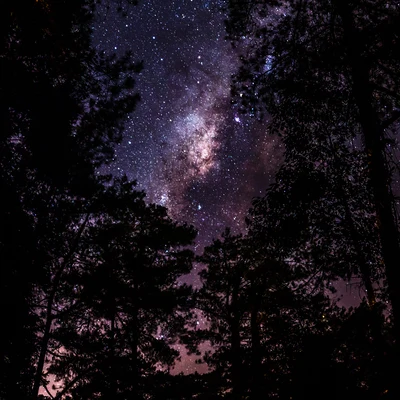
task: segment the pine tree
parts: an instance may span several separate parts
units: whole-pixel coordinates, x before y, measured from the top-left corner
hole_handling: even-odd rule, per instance
[[[241,236],[232,235],[229,229],[226,229],[222,236],[222,241],[218,240],[214,241],[212,245],[205,248],[204,254],[199,259],[208,268],[199,273],[204,284],[199,294],[199,308],[207,318],[210,324],[208,339],[216,351],[206,356],[207,365],[214,367],[221,378],[221,391],[231,391],[232,399],[240,399],[244,391],[243,382],[243,354],[241,344],[243,337],[244,299],[244,289],[245,281],[244,277],[245,267],[245,261],[242,257],[240,249],[241,245]]]
[[[75,272],[75,304],[80,302],[82,307],[63,314],[64,318],[58,321],[54,336],[63,347],[58,349],[49,371],[56,374],[61,383],[61,389],[56,397],[62,399],[69,395],[79,400],[99,396],[105,399],[146,398],[151,394],[161,371],[167,372],[174,363],[179,354],[172,346],[178,342],[179,335],[185,332],[185,324],[191,319],[192,293],[190,286],[178,284],[177,278],[190,272],[193,253],[186,248],[194,240],[196,233],[192,227],[175,223],[168,217],[165,207],[145,204],[143,193],[133,190],[132,183],[124,180],[115,180],[114,185],[107,190],[99,203],[103,205],[103,210],[89,228],[87,243],[70,269]]]
[[[393,316],[397,341],[400,341],[400,298],[395,276],[400,252],[398,232],[391,191],[391,170],[386,158],[389,128],[395,129],[399,118],[397,89],[398,85],[399,52],[398,29],[399,12],[396,2],[378,1],[294,1],[289,3],[280,1],[249,1],[244,8],[240,2],[233,0],[229,2],[230,18],[227,25],[231,37],[243,37],[248,53],[242,56],[242,67],[236,78],[235,90],[237,95],[242,97],[244,110],[266,111],[271,121],[271,131],[283,133],[296,128],[300,134],[306,134],[310,124],[339,127],[348,140],[361,135],[368,166],[368,178],[373,197],[373,201]]]
[[[360,279],[371,307],[376,303],[378,296],[383,300],[379,285],[383,275],[378,234],[375,223],[373,202],[366,173],[366,160],[363,153],[352,149],[338,137],[324,130],[323,135],[316,136],[311,129],[304,135],[288,132],[284,139],[286,148],[284,161],[276,176],[276,181],[267,191],[266,196],[254,200],[249,219],[251,231],[260,236],[269,237],[280,251],[283,257],[291,258],[293,265],[313,275],[313,286],[332,288],[332,283],[339,279]]]
[[[0,96],[0,121],[2,128],[0,135],[0,188],[6,205],[1,212],[2,233],[0,238],[1,286],[1,311],[3,320],[14,321],[5,332],[0,348],[1,377],[0,394],[5,398],[36,398],[42,381],[47,348],[54,288],[58,286],[58,276],[65,266],[59,259],[69,260],[74,246],[74,236],[87,211],[85,206],[103,183],[96,176],[96,168],[113,159],[113,146],[121,140],[124,116],[134,109],[139,97],[133,90],[134,83],[133,74],[140,70],[140,65],[132,62],[130,53],[120,58],[96,52],[91,46],[91,27],[95,11],[96,1],[22,1],[2,2],[0,9],[0,67],[2,72]],[[42,313],[44,306],[49,311]]]
[[[207,247],[200,259],[207,267],[201,274],[203,286],[199,293],[199,306],[209,323],[208,329],[199,332],[199,336],[210,341],[215,349],[203,358],[221,379],[219,391],[224,398],[240,399],[244,398],[261,399],[278,397],[285,398],[293,395],[291,388],[293,361],[301,349],[301,344],[306,333],[311,333],[323,314],[330,306],[324,295],[309,293],[305,285],[298,285],[301,275],[290,267],[286,262],[279,260],[278,253],[254,236],[242,237],[233,235],[227,229],[222,236],[222,240],[215,240],[211,246]]]

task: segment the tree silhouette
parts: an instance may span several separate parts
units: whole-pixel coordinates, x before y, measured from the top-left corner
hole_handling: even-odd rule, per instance
[[[332,282],[338,279],[350,279],[354,277],[360,277],[371,307],[375,304],[380,293],[379,283],[383,275],[378,233],[376,229],[372,196],[366,172],[366,159],[363,153],[349,148],[342,138],[329,132],[330,126],[325,129],[320,123],[317,132],[310,128],[305,135],[290,131],[286,132],[284,139],[286,149],[284,162],[276,176],[276,181],[268,190],[265,196],[254,200],[249,218],[250,230],[259,236],[269,237],[275,247],[279,247],[283,255],[292,259],[292,264],[309,271],[314,276],[312,285],[332,288]]]
[[[302,350],[301,344],[306,334],[311,334],[323,318],[323,313],[331,307],[324,295],[311,293],[304,285],[298,285],[302,275],[277,257],[268,247],[262,245],[255,236],[242,237],[233,235],[227,229],[222,236],[222,240],[215,240],[212,245],[206,248],[203,255],[199,258],[207,268],[200,273],[204,285],[199,292],[198,306],[207,318],[210,327],[198,333],[200,339],[208,339],[215,347],[212,352],[205,355],[204,359],[220,378],[219,391],[224,398],[241,399],[245,398],[258,399],[292,396],[291,385],[293,369],[293,361]]]
[[[243,334],[244,302],[244,287],[245,283],[244,276],[245,261],[241,255],[240,249],[241,237],[232,235],[228,229],[222,234],[222,241],[217,240],[210,246],[206,248],[200,260],[208,267],[200,273],[203,285],[199,295],[199,308],[210,321],[209,338],[212,345],[216,347],[216,352],[207,356],[206,360],[210,366],[215,366],[221,378],[225,380],[225,390],[232,390],[232,398],[237,399],[241,398],[244,389],[242,375],[243,368],[241,343]]]
[[[243,108],[257,113],[266,110],[269,114],[271,131],[285,133],[286,129],[297,129],[299,133],[306,133],[311,123],[315,126],[331,124],[342,131],[348,138],[361,136],[368,165],[368,178],[371,189],[393,316],[397,342],[400,338],[400,298],[395,276],[400,252],[397,227],[391,192],[391,170],[386,158],[388,129],[396,128],[399,117],[397,89],[398,83],[398,10],[395,2],[375,1],[342,2],[336,1],[295,1],[290,3],[279,1],[249,1],[244,8],[239,1],[231,0],[229,4],[230,17],[227,25],[228,31],[232,38],[244,37],[248,52],[242,56],[242,67],[235,79],[234,92],[241,97]]]
[[[15,322],[5,332],[0,347],[1,378],[0,393],[5,398],[37,398],[42,380],[55,293],[53,288],[58,288],[60,271],[64,271],[74,252],[75,235],[87,212],[87,203],[100,189],[105,179],[96,177],[96,168],[112,160],[114,145],[120,141],[125,116],[134,109],[139,97],[133,90],[134,83],[133,74],[142,67],[132,61],[130,53],[120,58],[95,51],[91,46],[91,27],[98,2],[18,1],[3,2],[0,7],[0,67],[2,72],[0,96],[0,117],[2,129],[0,135],[0,187],[5,205],[1,212],[2,231],[0,241],[1,276],[0,283],[2,320]]]
[[[72,267],[74,283],[75,303],[81,302],[83,307],[65,313],[54,333],[55,338],[63,345],[58,350],[50,369],[62,382],[62,388],[56,398],[64,398],[68,395],[78,399],[97,397],[114,399],[131,397],[145,398],[153,391],[153,379],[163,371],[167,371],[174,363],[179,353],[170,346],[177,343],[179,334],[185,331],[185,325],[191,317],[192,296],[191,287],[178,284],[177,277],[190,272],[193,253],[183,247],[191,245],[197,233],[192,227],[175,223],[167,216],[166,208],[144,203],[143,193],[134,191],[131,183],[123,179],[115,181],[114,185],[107,189],[99,203],[103,206],[103,210],[89,228],[85,246]]]

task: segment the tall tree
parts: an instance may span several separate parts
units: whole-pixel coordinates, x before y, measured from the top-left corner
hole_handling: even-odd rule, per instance
[[[143,193],[133,190],[132,183],[124,179],[115,181],[114,185],[106,190],[100,202],[103,206],[103,211],[89,227],[87,240],[71,269],[75,271],[74,304],[81,303],[82,307],[64,313],[64,318],[59,320],[53,336],[64,346],[57,349],[50,370],[61,380],[61,389],[55,398],[63,399],[70,395],[78,400],[100,396],[105,399],[146,398],[151,394],[161,371],[167,371],[174,363],[179,354],[172,346],[177,343],[179,335],[185,332],[185,325],[191,318],[192,292],[190,287],[177,282],[177,278],[191,271],[193,253],[186,247],[192,244],[197,232],[192,227],[175,223],[168,217],[166,209],[160,206],[145,204]]]
[[[245,109],[266,110],[270,116],[272,130],[282,132],[295,126],[300,132],[305,131],[310,123],[331,123],[336,126],[340,126],[348,137],[361,135],[368,164],[368,177],[371,188],[394,323],[396,339],[400,343],[400,293],[396,278],[400,253],[398,230],[391,192],[391,172],[386,158],[387,144],[387,129],[396,127],[400,116],[398,111],[399,101],[397,94],[399,83],[399,11],[396,1],[354,1],[342,2],[334,0],[320,1],[247,1],[244,7],[240,1],[231,0],[229,4],[230,16],[227,26],[232,38],[243,37],[248,53],[243,55],[242,68],[236,78],[236,91],[242,98]]]
[[[244,274],[246,266],[241,254],[241,236],[232,235],[229,229],[226,229],[222,236],[222,240],[215,240],[211,246],[205,248],[204,254],[199,259],[208,268],[199,273],[204,284],[199,294],[199,309],[204,313],[210,324],[207,337],[216,350],[205,358],[210,367],[214,367],[224,382],[220,390],[232,391],[232,399],[240,399],[244,393],[243,364],[243,353],[241,344],[243,339],[244,299],[244,291],[245,281]]]
[[[292,393],[289,389],[294,358],[301,350],[301,343],[306,332],[310,333],[322,318],[323,312],[330,306],[326,299],[318,293],[310,294],[307,287],[298,284],[301,274],[291,268],[289,264],[279,260],[270,248],[262,245],[255,236],[247,237],[234,236],[227,229],[222,236],[222,240],[215,240],[211,246],[207,247],[200,259],[207,268],[200,274],[204,284],[199,293],[199,306],[209,323],[209,328],[198,333],[201,338],[210,340],[215,347],[214,351],[206,355],[205,360],[209,365],[221,377],[220,390],[222,397],[237,399],[250,398],[255,400],[276,397],[285,398],[286,394]]]
[[[0,346],[0,359],[2,375],[0,390],[4,398],[36,398],[41,383],[47,337],[51,321],[40,312],[45,300],[48,310],[52,307],[53,288],[60,272],[58,260],[68,260],[73,244],[73,232],[82,220],[83,206],[101,185],[96,176],[96,168],[113,159],[113,146],[120,141],[125,115],[132,111],[139,98],[133,90],[133,73],[140,70],[140,65],[133,63],[129,54],[123,57],[107,56],[91,47],[91,29],[97,1],[17,1],[3,2],[0,7],[0,68],[2,72],[0,91],[0,187],[6,206],[2,208],[0,220],[3,228],[0,239],[1,285],[1,306],[2,320],[15,321],[5,333]]]
[[[376,303],[378,294],[381,295],[379,282],[382,278],[381,258],[378,232],[375,224],[374,209],[366,172],[366,159],[363,153],[350,148],[340,136],[329,131],[333,127],[325,127],[319,123],[317,133],[311,128],[303,135],[295,130],[287,132],[283,140],[286,147],[283,163],[276,176],[276,181],[268,190],[264,197],[255,199],[248,220],[250,233],[263,238],[280,251],[282,257],[290,258],[293,266],[309,272],[314,286],[332,288],[332,283],[339,279],[360,279],[371,307]]]

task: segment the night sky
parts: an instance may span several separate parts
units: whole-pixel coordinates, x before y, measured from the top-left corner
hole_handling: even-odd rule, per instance
[[[95,29],[95,37],[98,48],[119,54],[131,49],[135,59],[144,61],[144,70],[137,78],[137,89],[142,99],[135,112],[129,116],[123,143],[118,147],[115,162],[109,169],[114,174],[126,173],[131,179],[137,180],[139,188],[146,190],[149,200],[167,206],[173,218],[193,224],[199,229],[198,243],[200,247],[219,235],[227,224],[237,231],[243,229],[243,216],[250,206],[252,197],[262,194],[272,180],[280,160],[279,139],[265,135],[265,125],[252,118],[240,116],[230,104],[230,80],[237,67],[237,56],[224,39],[224,16],[219,10],[222,3],[203,0],[142,0],[138,6],[129,8],[129,15],[125,18],[110,10],[108,15]]]
[[[138,6],[129,8],[127,17],[120,16],[112,6],[106,16],[102,16],[94,27],[95,46],[109,54],[115,52],[120,55],[128,50],[132,50],[135,60],[144,61],[144,71],[137,76],[136,90],[141,94],[141,100],[135,112],[129,116],[122,144],[117,147],[115,162],[105,171],[116,175],[127,174],[129,178],[137,180],[139,189],[145,189],[149,201],[165,205],[174,219],[195,225],[199,231],[196,248],[198,252],[220,234],[227,225],[235,232],[244,231],[244,218],[253,197],[264,194],[282,160],[282,148],[278,138],[266,134],[264,124],[249,116],[239,115],[230,100],[230,79],[238,66],[237,57],[229,43],[225,41],[224,16],[220,9],[224,2],[201,0],[141,0]],[[204,371],[204,367],[195,365],[191,357],[184,356],[176,371]],[[198,286],[197,266],[194,272],[184,280]],[[344,292],[345,284],[340,284],[341,291],[346,297],[360,297],[355,292],[350,296]]]

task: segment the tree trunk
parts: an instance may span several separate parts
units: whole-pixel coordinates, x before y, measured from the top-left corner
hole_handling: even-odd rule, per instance
[[[133,380],[133,389],[132,398],[137,398],[139,393],[139,380],[140,376],[139,369],[139,335],[138,328],[139,330],[138,319],[138,313],[135,309],[135,320],[134,331],[132,334],[132,361],[133,377],[132,382]]]
[[[45,326],[41,343],[39,357],[34,379],[32,394],[32,397],[34,400],[38,398],[41,384],[44,366],[51,334],[51,327],[53,320],[53,315],[52,311],[54,303],[55,296],[58,289],[58,286],[63,269],[61,266],[53,280],[53,284],[51,292],[47,301],[46,314],[46,319]]]
[[[52,288],[47,301],[46,312],[46,321],[40,348],[40,353],[35,373],[32,391],[32,399],[35,400],[39,397],[39,389],[40,389],[45,361],[48,349],[48,345],[51,334],[51,328],[53,321],[53,314],[52,312],[56,294],[58,290],[62,275],[67,265],[72,258],[75,252],[81,236],[88,222],[90,214],[87,214],[85,219],[82,223],[74,239],[69,253],[64,260],[57,271],[52,282]]]
[[[113,311],[110,323],[111,327],[110,331],[109,358],[108,366],[109,372],[108,376],[109,382],[108,394],[104,397],[108,400],[111,400],[117,398],[118,388],[117,386],[116,367],[116,315],[115,302],[113,300]]]
[[[395,333],[397,342],[400,343],[400,293],[397,276],[398,274],[400,258],[400,248],[398,238],[398,230],[394,213],[393,212],[393,201],[390,189],[390,178],[384,152],[385,148],[383,140],[383,133],[379,128],[378,120],[375,111],[372,106],[372,94],[369,86],[368,71],[363,66],[360,60],[353,65],[354,93],[359,110],[360,116],[360,122],[364,136],[367,155],[369,159],[369,173],[373,191],[379,232],[388,286],[389,296],[391,302],[394,321]]]
[[[252,352],[251,361],[252,378],[251,385],[251,399],[254,400],[261,399],[262,378],[261,369],[261,356],[260,333],[260,329],[258,320],[259,310],[259,294],[255,292],[251,313],[251,354]],[[257,290],[254,287],[253,290]]]
[[[348,54],[353,84],[353,94],[359,113],[359,119],[365,143],[365,150],[368,158],[369,168],[369,176],[373,193],[380,240],[388,287],[389,297],[392,307],[395,337],[397,344],[400,344],[400,290],[397,278],[400,260],[400,250],[397,225],[393,209],[393,200],[390,188],[390,175],[385,155],[384,133],[375,109],[373,107],[373,94],[369,78],[370,68],[367,61],[361,56],[362,47],[358,40],[358,33],[354,26],[354,22],[351,9],[345,2],[337,1],[337,8],[342,19],[345,39],[348,44]]]
[[[243,378],[241,375],[241,360],[240,327],[240,319],[238,307],[238,297],[239,285],[235,281],[232,293],[231,316],[231,368],[232,390],[232,398],[235,400],[241,399],[242,385],[241,383]]]
[[[132,389],[131,398],[134,399],[139,398],[139,387],[140,373],[139,344],[140,340],[139,313],[139,307],[138,305],[139,301],[138,288],[136,284],[133,284],[134,295],[132,301],[133,299],[133,307],[131,313],[131,334],[130,338],[131,354],[132,378]]]

